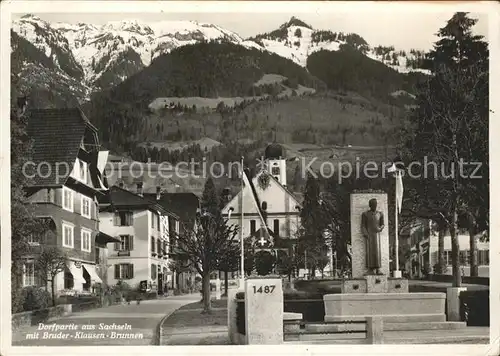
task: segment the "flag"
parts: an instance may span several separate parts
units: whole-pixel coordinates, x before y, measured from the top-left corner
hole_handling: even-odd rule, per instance
[[[243,184],[244,187],[248,187],[250,188],[250,192],[252,199],[254,205],[258,213],[261,223],[261,227],[262,225],[265,229],[268,238],[272,238],[271,237],[267,228],[267,225],[261,213],[261,211],[256,198],[254,195],[253,190],[247,175],[246,174],[244,170],[241,171],[242,176]],[[243,189],[242,191],[242,196],[243,194]]]
[[[404,188],[403,187],[402,175],[401,172],[396,171],[396,198],[398,213],[401,213],[402,204]]]

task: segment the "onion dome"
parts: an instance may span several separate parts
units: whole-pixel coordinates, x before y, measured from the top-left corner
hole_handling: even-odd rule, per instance
[[[283,147],[279,144],[277,143],[273,143],[269,145],[268,145],[266,149],[265,150],[265,159],[281,159],[285,158],[284,153]]]

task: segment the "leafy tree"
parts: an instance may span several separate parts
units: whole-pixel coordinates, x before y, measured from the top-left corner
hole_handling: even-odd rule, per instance
[[[219,197],[218,196],[215,185],[212,178],[210,176],[206,181],[200,204],[201,210],[214,216],[217,216],[221,214]]]
[[[303,229],[303,233],[299,240],[299,245],[304,253],[307,253],[308,259],[308,265],[311,266],[313,275],[316,267],[315,263],[313,262],[321,249],[325,245],[325,241],[323,233],[328,223],[325,212],[321,204],[320,193],[320,185],[318,179],[311,174],[309,174],[305,186],[303,207],[300,213],[301,223]],[[312,265],[309,264],[312,260]]]
[[[224,293],[223,295],[227,296],[228,292],[228,276],[229,272],[233,272],[238,270],[239,265],[240,261],[240,249],[239,245],[235,242],[234,246],[230,247],[225,255],[221,257],[217,264],[217,269],[224,272]]]
[[[453,286],[461,286],[461,276],[458,239],[459,215],[465,212],[473,212],[475,207],[489,205],[488,128],[488,53],[487,44],[481,40],[481,36],[474,36],[471,29],[477,20],[470,19],[466,13],[456,13],[438,33],[440,39],[427,57],[424,65],[433,73],[426,83],[419,88],[418,105],[403,132],[403,151],[407,163],[429,161],[436,162],[441,168],[441,172],[433,172],[432,177],[421,166],[418,170],[421,176],[414,184],[414,194],[419,195],[416,206],[418,211],[427,211],[429,215],[438,215],[446,224],[452,238],[452,258]],[[463,162],[482,162],[481,179],[471,179],[470,172]],[[471,250],[475,256],[475,238],[471,236]],[[412,173],[417,174],[415,168]],[[460,174],[455,170],[460,169]]]
[[[28,199],[25,190],[27,182],[27,178],[23,173],[23,165],[31,159],[32,151],[32,142],[27,133],[28,113],[25,109],[28,98],[21,95],[18,91],[18,75],[11,74],[11,90],[12,88],[11,101],[10,123],[11,131],[11,173],[11,255],[12,259],[11,272],[12,312],[19,312],[22,305],[21,297],[22,279],[24,256],[30,252],[30,247],[27,242],[27,238],[31,236],[34,239],[40,241],[46,232],[47,228],[43,221],[36,219],[33,208]],[[11,73],[17,73],[13,67]],[[18,61],[13,61],[14,66]]]
[[[276,260],[274,256],[270,253],[267,251],[259,251],[255,253],[255,267],[257,274],[262,276],[267,275],[271,273],[274,267]]]
[[[46,286],[50,281],[52,301],[54,307],[56,305],[55,290],[55,286],[56,282],[55,278],[57,275],[65,270],[68,259],[65,253],[62,252],[57,246],[43,246],[39,255],[38,255],[35,263],[36,269],[40,276],[40,278]]]

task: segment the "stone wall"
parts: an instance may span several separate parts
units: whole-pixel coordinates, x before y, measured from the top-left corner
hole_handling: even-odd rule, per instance
[[[24,327],[36,325],[39,323],[43,323],[60,317],[68,315],[72,313],[72,304],[62,304],[55,307],[14,314],[13,313],[11,322],[12,330],[16,330]]]

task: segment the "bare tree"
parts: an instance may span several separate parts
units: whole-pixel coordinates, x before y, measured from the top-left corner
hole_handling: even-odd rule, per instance
[[[229,225],[226,219],[219,215],[213,215],[207,212],[198,213],[195,222],[192,226],[184,226],[181,232],[170,237],[169,241],[172,246],[174,256],[177,255],[177,258],[182,258],[202,276],[203,313],[211,313],[210,286],[210,275],[217,267],[220,262],[226,258],[226,256],[234,251],[234,246],[237,242],[236,238],[238,229],[233,225]]]
[[[52,246],[45,246],[47,247],[42,247],[41,251],[36,260],[35,265],[41,279],[46,287],[50,281],[51,289],[52,303],[54,307],[56,305],[55,290],[55,277],[60,273],[64,271],[66,267],[68,259],[66,255],[58,247]]]

